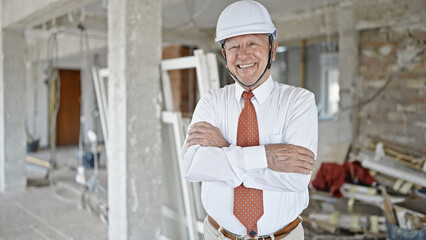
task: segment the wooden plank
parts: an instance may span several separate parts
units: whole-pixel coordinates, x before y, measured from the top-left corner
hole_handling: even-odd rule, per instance
[[[426,164],[426,159],[424,156],[418,155],[416,155],[420,157],[415,157],[415,156],[404,153],[394,149],[386,145],[384,145],[384,149],[387,157],[407,166],[411,168],[423,171]],[[368,151],[371,152],[375,152],[376,144],[371,142],[369,143],[359,144],[355,144],[355,148]]]
[[[393,209],[392,204],[389,199],[389,195],[388,195],[386,190],[385,187],[381,186],[379,187],[382,193],[383,197],[383,204],[385,215],[387,219],[389,222],[390,223],[394,225],[397,225],[397,222],[395,214]]]
[[[371,138],[371,140],[375,145],[377,142],[381,142],[385,144],[384,145],[389,147],[397,151],[405,153],[410,155],[417,156],[426,156],[426,151],[425,151],[421,149],[412,148],[411,146],[404,146],[394,142],[378,137],[375,136]]]
[[[51,167],[51,166],[50,162],[30,156],[27,155],[26,157],[26,161],[33,164],[44,167],[48,169],[52,168]]]

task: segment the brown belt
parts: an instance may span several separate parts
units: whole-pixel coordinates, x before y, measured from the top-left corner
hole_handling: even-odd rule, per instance
[[[296,228],[301,221],[301,220],[298,216],[297,218],[282,229],[278,231],[273,234],[274,238],[277,240],[281,239],[288,235],[292,230]],[[227,238],[235,240],[244,239],[226,231],[225,229],[221,229],[221,233]],[[218,231],[220,227],[219,225],[212,217],[208,216],[208,221],[212,224]],[[258,239],[267,240],[271,240],[271,239],[270,235],[261,237],[263,236],[258,237]]]

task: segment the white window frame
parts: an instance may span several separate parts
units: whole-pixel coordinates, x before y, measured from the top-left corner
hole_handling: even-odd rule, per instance
[[[337,118],[332,114],[328,113],[328,96],[329,98],[328,90],[329,86],[328,79],[328,73],[332,70],[336,70],[339,74],[340,76],[339,68],[339,61],[338,54],[337,52],[335,53],[325,53],[321,54],[320,58],[321,68],[321,81],[320,94],[321,92],[319,107],[320,109],[319,120],[333,120]]]

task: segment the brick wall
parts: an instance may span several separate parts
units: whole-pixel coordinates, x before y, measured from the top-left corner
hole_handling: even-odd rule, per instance
[[[421,150],[426,151],[426,61],[425,52],[407,65],[407,70],[397,74],[381,94],[370,103],[361,108],[359,115],[359,134],[360,138],[369,137],[377,137]],[[383,29],[364,30],[360,34],[360,67],[359,71],[362,84],[362,94],[358,94],[363,99],[369,98],[405,63],[426,46],[426,30],[381,28]]]

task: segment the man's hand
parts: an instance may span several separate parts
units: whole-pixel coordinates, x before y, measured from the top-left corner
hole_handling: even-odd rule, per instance
[[[199,122],[192,125],[188,133],[187,144],[188,147],[194,145],[199,144],[203,146],[212,147],[227,147],[230,145],[223,137],[219,129],[220,128],[215,127],[212,125],[206,122]]]
[[[309,149],[302,147],[294,145],[288,144],[269,144],[265,145],[266,157],[267,157],[268,167],[272,170],[280,172],[286,172],[306,174],[311,174],[314,169],[315,160],[314,155]]]

